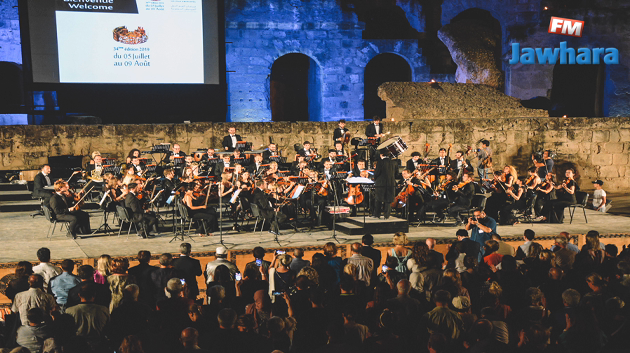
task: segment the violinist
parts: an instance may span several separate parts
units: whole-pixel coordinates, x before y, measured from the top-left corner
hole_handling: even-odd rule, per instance
[[[125,171],[124,176],[122,182],[123,185],[127,185],[135,181],[137,177],[136,172],[136,170],[133,165],[129,165]]]
[[[525,197],[526,201],[525,212],[525,216],[529,218],[534,218],[534,207],[536,203],[537,195],[536,190],[541,183],[541,179],[537,173],[536,167],[532,167],[528,169],[528,179],[524,182],[525,190]]]
[[[462,176],[462,182],[457,185],[454,185],[452,189],[455,194],[454,205],[448,208],[449,216],[454,217],[456,220],[455,227],[459,226],[463,224],[463,221],[461,217],[460,212],[468,210],[471,206],[473,196],[475,191],[472,182],[473,180],[469,173],[464,173]]]
[[[303,160],[302,161],[297,163],[297,165],[292,165],[291,169],[291,173],[293,176],[297,176],[299,177],[303,175],[303,171],[308,168],[308,163]]]
[[[524,210],[526,206],[526,201],[525,192],[526,186],[517,178],[514,183],[512,188],[507,189],[506,193],[513,201],[512,203],[508,203],[504,208],[500,210],[500,216],[499,220],[502,225],[512,225],[518,223],[517,219],[513,216],[513,210]]]
[[[441,222],[444,218],[444,212],[450,204],[454,202],[458,195],[453,190],[454,186],[457,185],[457,180],[456,175],[452,173],[448,173],[445,180],[439,186],[434,195],[435,199],[431,201],[425,200],[418,213],[418,219],[423,220],[427,211],[436,213],[437,222]]]
[[[207,152],[203,155],[201,160],[203,161],[207,161],[217,159],[217,157],[215,154],[215,149],[213,148],[208,148]]]
[[[117,205],[124,206],[124,199],[127,194],[127,188],[121,189],[120,179],[112,176],[104,186],[105,192],[109,201],[105,204],[103,208],[108,212],[115,212]]]
[[[485,213],[490,217],[496,220],[499,219],[499,212],[509,203],[513,202],[513,200],[507,192],[513,185],[517,177],[516,169],[512,166],[506,165],[501,173],[498,171],[494,173],[494,179],[491,190],[492,190],[492,196],[487,199]]]
[[[151,214],[145,211],[143,203],[139,198],[141,193],[141,186],[135,182],[129,184],[128,187],[129,192],[124,201],[126,207],[130,213],[130,217],[132,221],[138,228],[138,236],[146,239],[153,236],[151,234],[151,230],[156,230],[157,222],[157,218]],[[146,201],[146,197],[142,200]]]
[[[69,232],[73,239],[77,239],[77,233],[82,234],[90,234],[91,232],[89,214],[83,211],[79,210],[79,208],[75,203],[80,197],[79,193],[76,195],[69,190],[69,186],[64,180],[60,179],[54,183],[54,192],[50,200],[50,207],[58,221],[69,222],[68,226]]]
[[[251,206],[250,208],[251,201],[253,197],[252,193],[253,189],[253,181],[251,180],[251,176],[249,172],[246,171],[242,173],[239,179],[236,183],[236,188],[241,190],[239,194],[238,199],[240,203],[239,210],[243,212],[250,212]]]
[[[336,158],[339,159],[339,157],[344,156],[342,157],[348,158],[348,154],[345,150],[342,143],[340,142],[335,142],[335,146]]]
[[[306,169],[302,172],[308,177],[308,183],[300,198],[300,203],[301,207],[309,211],[310,223],[309,227],[312,228],[317,225],[317,226],[321,225],[321,216],[328,199],[327,195],[320,195],[319,192],[322,191],[322,184],[319,179],[317,171]],[[319,213],[315,207],[318,206]]]
[[[556,200],[556,194],[554,186],[555,185],[553,180],[554,174],[548,172],[544,180],[542,180],[540,184],[536,189],[536,200],[534,208],[537,218],[535,218],[535,221],[542,221],[546,219],[543,215],[543,207],[551,200]]]
[[[450,171],[452,171],[458,176],[458,180],[461,179],[461,175],[465,172],[468,172],[471,176],[475,172],[473,167],[470,163],[465,157],[464,151],[457,151],[455,155],[455,159],[451,160],[449,167]]]
[[[183,169],[182,176],[180,179],[181,183],[184,184],[188,184],[192,183],[195,179],[195,176],[194,171],[192,167],[187,167]]]
[[[318,160],[317,150],[311,148],[311,144],[308,140],[303,143],[303,147],[299,154],[302,156],[304,156],[309,163],[314,162],[317,158]]]
[[[418,169],[418,165],[420,165],[422,161],[421,158],[421,154],[418,152],[413,152],[410,159],[406,162],[406,169],[412,171],[414,171]]]
[[[264,190],[265,190],[266,183],[263,179],[256,182],[256,188],[254,191],[253,199],[253,203],[257,205],[263,218],[271,221],[271,228],[269,232],[278,236],[279,232],[279,224],[284,223],[287,217],[278,209],[273,207],[267,194]]]
[[[134,171],[136,175],[141,176],[143,176],[142,175],[146,169],[146,168],[145,164],[140,161],[139,157],[133,157],[131,160],[131,164],[130,166],[134,168]]]
[[[411,171],[406,169],[402,171],[402,186],[398,191],[397,196],[394,202],[397,209],[398,208],[407,206],[409,219],[412,220],[416,220],[415,212],[421,208],[424,202],[420,189],[424,189],[422,181],[414,176],[416,175]]]
[[[269,164],[269,168],[264,172],[265,178],[275,180],[279,179],[278,178],[278,174],[277,176],[278,170],[278,163],[276,162],[272,162]]]
[[[346,123],[345,119],[342,119],[338,121],[338,127],[334,130],[333,135],[333,140],[335,143],[338,142],[343,142],[345,135],[348,131],[345,127]]]
[[[231,157],[231,162],[234,164],[240,164],[244,166],[248,164],[249,162],[244,156],[240,148],[236,148],[233,152],[232,156]]]
[[[263,153],[263,160],[267,163],[271,162],[270,161],[270,157],[280,157],[280,154],[275,143],[270,143],[267,148]]]
[[[544,217],[542,221],[547,220],[551,223],[563,223],[565,208],[577,202],[575,193],[579,190],[578,186],[575,180],[574,181],[575,172],[571,167],[565,171],[565,179],[561,184],[553,186],[556,191],[557,199],[547,201],[544,206],[542,213]]]
[[[162,181],[162,188],[164,191],[161,196],[163,202],[166,202],[173,192],[174,192],[178,189],[180,184],[180,180],[175,177],[175,171],[172,169],[167,169],[163,171],[164,178]]]
[[[208,207],[206,201],[206,195],[201,193],[203,187],[199,184],[194,183],[187,186],[186,191],[182,199],[183,205],[187,208],[189,215],[193,220],[197,221],[197,234],[201,237],[214,235],[212,233],[218,229],[217,215],[215,210],[211,207]]]
[[[319,165],[320,172],[322,172],[324,170],[326,161],[327,162],[329,162],[334,166],[337,161],[337,154],[336,150],[332,149],[331,148],[328,152],[328,157],[322,160]]]
[[[261,170],[264,169],[263,164],[263,156],[260,154],[256,154],[254,157],[254,162],[250,164],[249,168],[249,172],[254,175],[258,175]]]

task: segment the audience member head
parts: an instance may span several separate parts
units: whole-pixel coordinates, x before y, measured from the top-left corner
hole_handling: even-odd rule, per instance
[[[78,294],[81,300],[81,302],[93,302],[96,294],[96,287],[94,282],[83,282],[79,285],[81,286]]]
[[[223,246],[218,246],[215,251],[215,254],[216,258],[227,258],[227,248]]]
[[[318,272],[312,267],[310,266],[306,266],[301,269],[297,275],[298,277],[305,276],[313,285],[318,286],[319,284],[319,276]]]
[[[485,241],[484,250],[485,248],[485,255],[487,256],[499,250],[499,243],[495,240],[490,239]]]
[[[436,244],[436,240],[433,238],[427,238],[425,241],[425,242],[430,250],[434,250],[435,244]]]
[[[528,252],[527,258],[531,258],[534,259],[539,258],[540,255],[544,249],[542,245],[538,243],[532,243],[529,249],[529,254]]]
[[[304,256],[304,250],[301,248],[296,248],[293,253],[295,258],[300,259]]]
[[[129,267],[129,262],[127,258],[116,258],[112,260],[112,264],[111,269],[112,269],[112,273],[117,274],[126,274]]]
[[[558,267],[551,267],[548,274],[551,280],[558,281],[562,279],[564,275],[564,273],[562,269]]]
[[[32,288],[36,288],[43,289],[44,281],[43,277],[41,275],[37,274],[31,274],[28,279],[29,287]]]
[[[585,246],[587,250],[592,250],[596,251],[600,250],[599,232],[593,230],[589,231],[586,235],[585,242],[586,240]]]
[[[222,329],[230,329],[234,328],[237,318],[237,314],[233,309],[229,308],[225,308],[225,309],[220,310],[217,317],[219,325]]]
[[[586,277],[586,281],[589,287],[592,291],[597,292],[601,291],[606,285],[606,283],[602,277],[597,273],[591,273]]]
[[[443,257],[439,255],[441,255],[441,254],[433,252],[429,252],[426,257],[426,265],[431,268],[440,269],[442,268],[443,261]]]
[[[253,249],[252,253],[255,259],[263,259],[265,255],[265,249],[259,246],[258,246]]]
[[[171,254],[169,253],[164,253],[160,256],[159,263],[161,267],[170,267],[172,264],[173,259]]]
[[[147,264],[150,262],[151,258],[151,252],[146,250],[141,250],[140,252],[139,250],[137,257],[138,261],[142,264]]]
[[[615,258],[618,254],[618,247],[614,244],[609,244],[605,245],[605,254],[609,257]]]
[[[36,307],[29,309],[27,313],[27,319],[30,325],[32,326],[36,326],[41,324],[44,323],[45,315],[44,311],[40,308]]]
[[[180,337],[180,341],[185,348],[188,349],[194,350],[198,345],[198,339],[199,335],[197,330],[195,328],[189,327],[182,330]]]
[[[325,257],[326,256],[320,253],[315,253],[312,258],[312,266],[315,267],[325,265],[327,262]]]
[[[457,296],[452,299],[452,303],[453,309],[459,313],[470,313],[471,309],[471,304],[470,299],[466,296]]]
[[[463,240],[465,238],[469,238],[469,234],[467,230],[465,229],[460,229],[456,231],[456,235],[459,241]]]
[[[119,351],[121,353],[144,353],[141,340],[136,336],[134,335],[130,335],[125,337],[122,341]]]
[[[356,242],[351,245],[351,252],[354,254],[360,254],[362,246],[361,243]]]
[[[533,241],[535,237],[535,233],[534,231],[530,229],[526,229],[524,232],[524,237],[526,240],[527,241]]]
[[[526,346],[530,346],[535,351],[545,351],[548,345],[550,336],[550,330],[544,327],[540,324],[535,324],[528,329],[527,329],[525,333],[526,339]]]
[[[78,268],[77,273],[79,278],[84,281],[93,281],[94,277],[94,269],[92,266],[88,265],[83,265]]]
[[[183,255],[189,256],[191,253],[191,244],[186,242],[180,244],[180,253]]]
[[[502,270],[508,272],[512,271],[516,271],[518,268],[516,259],[512,256],[508,255],[504,255],[501,262]]]
[[[560,248],[566,248],[568,243],[568,242],[566,237],[562,235],[559,235],[554,238],[555,242],[555,245]]]
[[[45,247],[41,247],[43,248],[38,249],[37,253],[37,257],[40,262],[45,262],[43,263],[50,262],[51,254],[49,249]]]
[[[233,280],[232,274],[228,267],[224,265],[220,265],[215,269],[213,278],[215,283],[225,283],[232,282]]]
[[[396,232],[393,237],[393,241],[394,245],[399,246],[403,246],[407,245],[407,235],[403,232]]]
[[[123,297],[124,300],[133,301],[137,301],[138,299],[139,294],[140,290],[138,285],[134,284],[130,284],[125,286],[122,293]]]
[[[491,337],[493,329],[493,325],[490,320],[485,319],[481,319],[476,321],[473,325],[470,330],[470,336],[476,341],[480,341],[485,340]]]
[[[170,296],[171,298],[175,298],[179,296],[180,296],[184,289],[183,285],[180,279],[178,278],[172,278],[168,280],[166,287],[166,292],[171,295]]]
[[[20,279],[24,277],[27,277],[34,273],[32,268],[33,268],[32,264],[30,262],[26,261],[21,261],[17,263],[15,270],[15,274],[18,279]]]
[[[427,255],[429,254],[430,250],[428,246],[425,242],[417,241],[419,242],[415,242],[413,247],[412,256],[418,266],[423,266],[427,264]]]
[[[433,300],[437,306],[448,307],[448,306],[451,302],[451,295],[448,291],[444,290],[438,290],[433,296]]]
[[[448,352],[448,348],[449,346],[448,341],[445,335],[441,333],[437,332],[433,332],[430,336],[428,342],[427,347],[430,353],[444,353]]]
[[[220,285],[214,285],[208,289],[207,296],[209,298],[209,302],[214,304],[215,303],[220,303],[224,300],[226,296],[226,292],[225,287],[224,287]]]
[[[286,254],[282,254],[278,256],[278,259],[280,266],[285,267],[283,268],[289,269],[290,265],[292,261],[292,257],[290,255]]]
[[[323,249],[325,257],[333,257],[337,256],[338,249],[336,245],[332,242],[329,242],[325,244]]]
[[[477,268],[478,264],[478,258],[475,256],[466,255],[464,258],[464,265],[466,269],[473,269]]]
[[[111,274],[111,267],[112,259],[110,255],[104,254],[102,255],[101,255],[97,261],[97,272],[101,274],[103,276],[107,276]]]
[[[365,234],[362,238],[362,244],[366,246],[371,246],[374,242],[374,237],[370,234]]]
[[[272,337],[276,336],[280,334],[284,331],[286,325],[284,320],[280,317],[276,316],[272,316],[267,322],[267,328],[269,332]]]
[[[526,290],[526,295],[529,301],[528,305],[533,306],[541,306],[543,302],[544,298],[544,294],[543,293],[539,288],[535,287],[531,287]]]
[[[574,308],[578,306],[580,302],[581,298],[581,297],[580,293],[576,290],[571,288],[569,288],[562,293],[562,300],[565,307],[570,307]]]

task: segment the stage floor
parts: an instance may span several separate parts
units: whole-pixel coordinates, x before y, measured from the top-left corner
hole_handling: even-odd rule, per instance
[[[118,238],[116,226],[114,235],[107,236],[100,233],[75,240],[66,237],[65,232],[58,229],[50,240],[45,237],[50,224],[42,215],[31,219],[30,212],[2,212],[0,216],[0,263],[14,262],[22,260],[35,261],[37,248],[44,247],[50,248],[54,259],[75,258],[93,258],[105,253],[114,256],[123,256],[134,255],[140,250],[148,250],[155,254],[166,252],[177,253],[180,240],[169,242],[173,237],[172,228],[164,229],[162,234],[152,239],[140,239],[132,232],[127,239],[126,231]],[[630,217],[608,214],[587,210],[588,223],[586,224],[581,210],[577,208],[573,224],[569,224],[568,210],[566,211],[565,224],[519,224],[512,226],[498,226],[497,232],[503,236],[521,236],[526,228],[531,228],[539,235],[555,235],[562,231],[566,231],[572,234],[583,234],[591,230],[596,230],[603,234],[608,233],[627,233],[630,229]],[[320,245],[330,240],[333,232],[323,227],[312,231],[295,232],[291,229],[283,229],[279,238],[279,244],[274,241],[274,236],[266,231],[262,233],[243,232],[239,233],[225,229],[223,238],[229,249],[250,249],[258,245],[269,248]],[[429,237],[440,238],[453,238],[457,228],[447,221],[445,225],[422,225],[410,224],[408,236],[411,241]],[[218,231],[214,237],[201,237],[193,236],[194,242],[186,238],[193,246],[193,252],[214,251],[219,241]],[[337,237],[341,243],[350,243],[360,241],[361,235],[352,236],[337,232]],[[101,224],[102,212],[91,211],[91,224],[94,229]],[[391,241],[392,234],[375,234],[376,243]],[[364,233],[371,231],[368,225]]]

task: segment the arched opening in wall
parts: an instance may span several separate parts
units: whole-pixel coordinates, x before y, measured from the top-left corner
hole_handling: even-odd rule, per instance
[[[605,64],[595,65],[567,65],[556,64],[553,71],[553,76],[551,96],[551,105],[550,116],[595,117],[605,116],[607,114],[604,103],[605,97],[606,69]]]
[[[398,55],[390,53],[384,53],[376,56],[370,60],[366,66],[364,76],[364,119],[371,119],[375,116],[386,117],[386,104],[378,95],[378,87],[385,82],[409,82],[412,78],[412,71],[410,66],[406,60]]]
[[[321,101],[320,72],[319,67],[315,61],[306,55],[297,53],[291,53],[278,58],[273,64],[271,69],[270,90],[272,121],[321,121]]]
[[[498,70],[503,71],[502,62],[502,58],[503,44],[501,23],[489,11],[476,8],[471,8],[460,13],[452,19],[451,18],[450,24],[459,24],[469,28],[466,30],[476,35],[482,36],[483,42],[494,54],[495,63]]]

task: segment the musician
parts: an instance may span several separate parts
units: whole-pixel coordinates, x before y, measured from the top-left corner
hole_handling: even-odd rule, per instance
[[[470,163],[465,157],[464,151],[457,151],[455,155],[455,159],[450,162],[449,169],[455,173],[456,175],[461,176],[464,172],[468,172],[471,176],[474,172],[474,167]]]
[[[167,169],[163,171],[164,178],[162,182],[162,187],[164,190],[163,194],[164,196],[164,200],[168,199],[173,191],[175,191],[179,188],[180,180],[175,178],[175,173],[173,169]]]
[[[406,192],[410,185],[413,190],[406,198],[406,204],[403,200],[399,200],[399,203],[403,202],[406,205],[399,205],[402,207],[407,207],[409,219],[412,220],[416,220],[415,211],[421,208],[424,202],[424,199],[421,192],[421,188],[423,191],[425,186],[424,186],[422,181],[416,177],[414,172],[410,170],[406,169],[402,171],[402,178],[400,187],[397,191],[397,195],[400,195],[401,192]]]
[[[328,160],[323,161],[323,168],[321,172],[326,179],[329,180],[335,176],[336,174],[336,170],[334,164]]]
[[[388,157],[388,152],[385,148],[380,151],[380,159],[379,159],[374,173],[375,183],[375,189],[374,193],[375,197],[375,205],[372,217],[380,219],[381,209],[384,208],[384,218],[389,219],[391,212],[391,204],[396,196],[395,192],[396,182],[395,177],[398,167],[396,162]]]
[[[556,190],[556,195],[557,199],[547,201],[542,211],[543,215],[543,221],[547,220],[551,223],[563,223],[564,215],[564,209],[569,206],[577,203],[575,193],[580,190],[574,178],[575,172],[571,167],[565,171],[565,180],[560,185],[554,185],[554,189]]]
[[[536,167],[532,167],[528,169],[528,173],[529,177],[524,183],[526,204],[525,209],[525,216],[530,218],[534,218],[534,209],[536,202],[538,194],[537,189],[541,184],[541,179],[538,174]]]
[[[214,160],[212,159],[217,159],[217,157],[215,154],[215,149],[213,148],[209,148],[207,151],[207,153],[203,155],[201,160],[203,161]]]
[[[324,168],[324,166],[326,162],[330,162],[334,166],[337,161],[337,154],[336,150],[332,149],[331,149],[329,150],[328,151],[328,156],[326,159],[322,159],[322,160],[319,165],[320,173]]]
[[[265,177],[268,179],[276,180],[279,176],[277,175],[278,171],[278,166],[277,162],[271,162],[270,164],[269,162],[269,167],[264,173]]]
[[[134,173],[139,176],[143,176],[142,175],[146,169],[146,165],[142,162],[140,161],[139,157],[132,157],[130,167],[134,167]]]
[[[242,151],[238,148],[237,148],[233,151],[233,155],[231,157],[231,162],[235,164],[240,164],[244,166],[248,165],[249,161],[243,156]]]
[[[348,158],[348,152],[345,151],[342,143],[340,142],[335,142],[335,146],[336,156],[338,157],[342,156]]]
[[[222,157],[222,161],[218,163],[214,169],[214,173],[216,177],[217,177],[221,176],[224,171],[228,168],[234,168],[234,163],[231,162],[231,158],[230,155],[223,155]]]
[[[236,128],[234,127],[229,127],[228,132],[229,134],[223,138],[222,145],[225,151],[232,152],[237,146],[237,142],[242,140],[241,136],[236,134]]]
[[[543,208],[545,204],[552,200],[556,199],[556,194],[554,186],[554,179],[553,181],[554,174],[548,172],[544,180],[542,180],[540,185],[536,189],[536,200],[534,208],[535,212],[537,216],[536,221],[542,221],[547,218],[543,215]]]
[[[554,165],[554,161],[551,157],[551,150],[544,150],[542,157],[542,161],[538,160],[535,155],[532,155],[532,159],[536,168],[537,168],[537,172],[540,178],[544,179],[547,173],[551,173],[553,169]]]
[[[266,167],[263,167],[263,155],[259,154],[255,154],[257,155],[254,155],[254,161],[249,167],[249,172],[254,175],[257,175],[260,171]]]
[[[463,221],[461,217],[460,212],[468,210],[471,207],[472,199],[474,195],[474,187],[472,183],[472,177],[467,173],[462,174],[462,181],[459,185],[454,185],[452,189],[455,194],[454,206],[449,207],[448,210],[449,216],[454,217],[456,220],[455,227],[459,226],[463,224]]]
[[[124,173],[124,178],[123,176],[122,183],[123,185],[127,185],[135,181],[138,176],[136,174],[136,170],[134,166],[133,165],[129,165],[126,169]]]
[[[103,208],[108,212],[116,212],[116,206],[120,205],[124,207],[124,200],[128,192],[126,187],[122,189],[120,181],[116,176],[110,178],[104,186],[105,191],[107,194],[107,201]]]
[[[303,149],[298,153],[302,156],[306,157],[306,159],[309,163],[313,162],[317,159],[318,159],[316,150],[311,148],[311,144],[308,140],[303,143]]]
[[[368,172],[370,174],[369,177],[372,177],[371,172],[368,171],[366,165],[366,161],[361,159],[356,162],[355,165],[354,169],[349,173],[352,177],[360,177],[361,173],[364,171]]]
[[[87,174],[90,176],[94,173],[91,172],[95,170],[102,172],[103,166],[103,159],[99,151],[95,151],[91,154],[92,158],[86,167]]]
[[[366,127],[365,134],[368,138],[377,138],[378,142],[376,143],[380,143],[380,139],[384,134],[384,127],[382,123],[381,125],[381,118],[377,116],[374,116],[373,121],[374,122],[370,124]]]
[[[278,236],[279,232],[279,225],[285,222],[287,218],[278,208],[273,208],[267,194],[264,190],[266,185],[264,180],[260,180],[256,182],[256,187],[253,198],[253,203],[257,205],[262,216],[264,218],[271,221],[271,228],[269,232]]]
[[[201,174],[201,172],[200,167],[198,162],[194,161],[194,157],[191,155],[189,155],[185,157],[185,164],[184,168],[188,168],[192,169],[193,174],[195,177]]]
[[[502,225],[512,225],[519,222],[514,216],[513,210],[524,210],[526,206],[526,199],[525,192],[526,188],[521,180],[517,179],[514,181],[513,188],[507,189],[506,193],[507,193],[512,202],[505,205],[505,207],[500,210],[499,216],[499,220]]]
[[[267,164],[270,160],[268,159],[271,157],[280,157],[280,153],[277,148],[277,145],[274,143],[270,143],[267,148],[263,153],[263,159]]]
[[[478,169],[479,176],[482,181],[488,177],[489,170],[488,166],[491,162],[492,151],[489,146],[490,146],[490,142],[486,139],[480,140],[480,147],[477,152],[477,158],[479,162]]]
[[[140,150],[133,148],[128,154],[126,158],[125,163],[127,165],[129,165],[134,157],[140,158],[141,157],[141,153]]]
[[[345,127],[346,123],[345,119],[341,119],[338,123],[338,127],[334,130],[333,137],[333,141],[336,142],[343,142],[345,135],[348,131]]]
[[[436,167],[436,169],[430,174],[438,176],[446,175],[447,173],[447,168],[449,165],[448,157],[447,156],[447,152],[445,148],[440,148],[439,152],[439,156],[430,162],[431,167]]]
[[[498,220],[500,211],[505,208],[507,204],[514,201],[507,192],[507,191],[512,189],[516,179],[518,178],[516,170],[513,166],[506,165],[502,171],[496,171],[494,174],[494,181],[491,189],[493,193],[492,196],[487,199],[486,204],[485,213],[493,219]]]
[[[240,164],[236,163],[234,166],[234,170],[232,173],[232,182],[234,183],[238,180],[239,180],[243,173],[246,172],[245,168]]]
[[[308,164],[306,161],[302,160],[301,162],[296,162],[297,164],[294,163],[291,168],[291,173],[293,176],[297,176],[299,177],[302,175],[303,171],[308,169]]]
[[[136,183],[130,183],[128,186],[129,193],[125,198],[125,207],[130,213],[130,217],[132,221],[139,229],[138,236],[146,239],[154,236],[149,232],[157,226],[157,218],[151,214],[145,211],[143,203],[139,198],[139,195],[141,191],[141,186]],[[146,198],[144,198],[145,202]]]
[[[207,153],[202,156],[201,161],[203,168],[203,169],[207,176],[214,175],[214,168],[216,167],[216,163],[218,160],[217,155],[215,155],[215,149],[211,148],[207,149]]]
[[[68,183],[60,179],[54,183],[54,189],[55,193],[50,197],[50,207],[58,221],[69,222],[68,227],[70,233],[73,239],[77,239],[77,233],[84,234],[90,234],[91,232],[89,213],[79,210],[75,202],[74,194],[69,191]]]
[[[436,198],[430,201],[426,198],[418,213],[418,219],[423,220],[427,211],[434,212],[436,213],[437,221],[439,224],[444,218],[444,212],[450,204],[456,200],[457,194],[453,191],[453,187],[458,184],[456,175],[452,173],[448,173],[443,181],[435,188],[433,196]],[[431,185],[427,180],[422,180],[423,185]]]
[[[186,207],[189,215],[193,220],[197,221],[197,234],[201,237],[214,235],[212,233],[218,229],[217,214],[212,207],[207,207],[206,201],[206,195],[201,193],[203,188],[200,184],[189,184],[182,199],[182,204]]]
[[[50,177],[51,169],[48,164],[44,164],[40,170],[40,172],[35,176],[34,181],[34,186],[32,196],[35,198],[43,198],[43,205],[48,205],[51,197],[52,197],[53,191],[49,189],[45,189],[45,187],[49,187],[49,188],[53,185]]]
[[[322,194],[328,190],[322,190],[317,171],[307,169],[303,171],[308,177],[309,182],[308,183],[300,198],[300,204],[302,208],[309,210],[310,223],[309,228],[321,225],[321,217],[324,209],[327,203],[328,197],[327,195],[320,195],[320,190]],[[318,206],[317,210],[314,206]]]
[[[187,167],[183,169],[182,176],[180,180],[182,184],[189,184],[194,182],[195,178],[195,176],[194,171],[192,167]]]
[[[166,153],[163,159],[163,162],[167,162],[168,163],[169,161],[175,164],[184,163],[182,162],[175,162],[177,156],[178,157],[186,157],[187,155],[185,152],[181,151],[181,147],[179,144],[175,143],[173,146],[173,150]],[[179,160],[182,161],[182,159]]]
[[[418,165],[421,165],[421,154],[418,152],[413,152],[410,159],[406,162],[406,169],[412,171],[414,171],[418,169]]]

